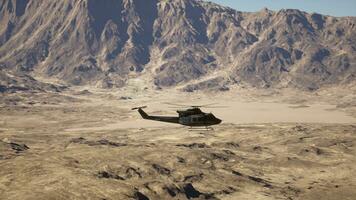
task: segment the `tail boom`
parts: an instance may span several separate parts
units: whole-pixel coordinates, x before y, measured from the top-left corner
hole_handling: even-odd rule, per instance
[[[143,119],[157,121],[165,122],[170,123],[175,123],[179,124],[179,117],[162,116],[152,116],[148,115],[144,110],[143,112],[143,108],[146,108],[146,106],[142,106],[144,107],[140,107],[132,108],[132,110],[138,110],[138,111],[142,117]]]

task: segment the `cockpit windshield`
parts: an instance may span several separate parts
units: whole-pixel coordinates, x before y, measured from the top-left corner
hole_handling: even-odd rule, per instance
[[[207,119],[211,120],[215,119],[215,116],[213,114],[209,113],[207,116]]]

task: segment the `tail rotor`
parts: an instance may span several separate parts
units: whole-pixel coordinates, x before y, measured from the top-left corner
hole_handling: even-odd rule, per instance
[[[142,106],[140,107],[135,107],[130,110],[135,110],[147,108],[147,106]]]

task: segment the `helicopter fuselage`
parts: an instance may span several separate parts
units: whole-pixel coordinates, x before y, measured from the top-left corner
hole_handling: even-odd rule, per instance
[[[205,113],[203,114],[191,115],[184,117],[180,117],[179,119],[179,123],[186,126],[209,126],[216,125],[221,123],[221,120],[215,117],[213,114],[209,113],[210,114]]]
[[[145,107],[139,107],[137,108],[133,108],[133,110],[137,109],[140,114],[144,119],[158,121],[170,123],[175,123],[180,124],[185,126],[196,127],[201,127],[205,126],[205,127],[219,124],[223,121],[222,120],[217,118],[211,113],[206,113],[202,112],[199,108],[195,108],[182,111],[177,111],[179,115],[178,117],[164,116],[155,116],[149,115],[141,109]]]

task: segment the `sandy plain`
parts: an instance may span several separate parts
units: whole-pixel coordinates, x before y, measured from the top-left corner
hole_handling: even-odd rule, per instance
[[[246,89],[234,89],[225,93],[181,93],[174,90],[161,91],[146,89],[134,85],[121,90],[103,90],[82,87],[72,88],[62,93],[2,94],[0,108],[0,199],[204,199],[354,199],[356,195],[356,180],[353,176],[356,172],[356,124],[354,98],[355,94],[346,90],[342,98],[339,97],[340,91],[331,89],[314,94],[302,93],[291,91],[257,91]],[[213,131],[190,131],[185,127],[142,120],[138,113],[130,110],[133,106],[148,105],[147,112],[156,115],[175,115],[175,110],[164,102],[194,105],[212,103],[228,106],[224,108],[207,108],[202,110],[211,112],[225,121]]]

